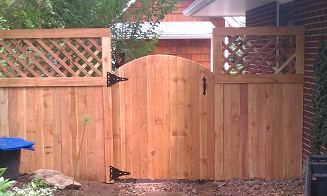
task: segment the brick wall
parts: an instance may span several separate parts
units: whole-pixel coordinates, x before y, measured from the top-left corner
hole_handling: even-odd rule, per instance
[[[294,25],[300,25],[305,26],[306,31],[305,44],[305,71],[304,94],[304,119],[303,142],[303,159],[306,160],[307,154],[308,156],[311,150],[310,143],[310,131],[313,126],[311,120],[313,115],[312,111],[311,102],[312,98],[311,91],[314,87],[313,78],[313,67],[314,61],[317,56],[317,48],[322,35],[325,35],[324,39],[327,39],[327,1],[323,0],[295,0],[294,5]]]
[[[194,39],[176,40],[172,40],[166,39],[168,40],[160,40],[157,46],[157,49],[152,53],[155,54],[165,54],[177,56],[181,57],[186,58],[199,63],[203,65],[208,68],[210,68],[210,52],[211,40],[209,39]]]
[[[250,10],[246,12],[246,26],[250,27],[253,26],[275,26],[276,24],[276,18],[277,2],[272,2],[259,7],[252,10]]]
[[[304,69],[305,73],[304,84],[304,93],[303,108],[304,112],[303,133],[303,160],[305,163],[307,156],[311,153],[310,132],[313,126],[312,121],[313,112],[311,107],[312,95],[312,89],[314,88],[313,73],[313,67],[314,61],[317,56],[317,48],[322,34],[326,40],[327,38],[327,0],[294,0],[294,18],[293,16],[295,26],[305,26],[306,31],[305,42],[305,65]],[[273,26],[275,23],[272,18],[276,18],[276,11],[273,11],[274,6],[276,10],[277,3],[270,3],[265,5],[249,11],[247,13],[247,26]]]

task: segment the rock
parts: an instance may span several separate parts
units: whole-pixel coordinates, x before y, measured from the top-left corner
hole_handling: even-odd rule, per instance
[[[44,180],[48,185],[56,186],[59,188],[57,189],[66,190],[72,190],[72,189],[76,190],[80,189],[81,185],[80,183],[75,181],[73,184],[73,178],[64,175],[60,172],[55,170],[41,169],[40,169],[33,172],[37,178]]]
[[[260,190],[261,188],[261,186],[256,184],[256,185],[253,186],[254,190]]]
[[[250,187],[251,187],[257,183],[254,181],[246,181],[246,184]]]
[[[148,196],[181,196],[184,194],[173,192],[164,192],[156,191],[152,192],[152,191],[150,192],[146,192],[141,195]]]

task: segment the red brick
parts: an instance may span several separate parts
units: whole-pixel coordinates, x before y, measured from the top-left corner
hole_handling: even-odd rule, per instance
[[[274,26],[276,23],[275,19],[276,17],[276,8],[277,4],[276,2],[272,2],[259,7],[252,10],[246,12],[246,25],[249,26]]]
[[[313,114],[311,102],[312,98],[312,90],[314,87],[313,71],[314,61],[317,56],[317,48],[321,39],[321,34],[327,34],[327,1],[321,0],[314,1],[308,0],[294,0],[294,25],[301,25],[305,26],[306,30],[305,35],[305,68],[304,66],[305,74],[304,86],[303,117],[303,127],[303,160],[310,154],[311,150],[310,134],[313,126],[312,123],[312,118]],[[246,22],[248,26],[271,26],[275,25],[273,20],[276,18],[274,11],[274,3],[270,3],[249,11],[246,13],[247,17]],[[273,11],[269,12],[268,8]],[[325,38],[327,39],[326,35]]]

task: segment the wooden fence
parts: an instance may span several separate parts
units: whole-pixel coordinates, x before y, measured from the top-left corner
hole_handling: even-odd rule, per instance
[[[283,178],[300,177],[302,170],[302,118],[303,83],[304,77],[303,71],[304,63],[304,27],[255,27],[253,28],[216,28],[213,32],[215,83],[215,115],[216,135],[215,139],[216,175],[216,179],[243,178]]]
[[[0,137],[18,137],[35,142],[35,152],[22,150],[20,172],[32,172],[37,169],[44,168],[58,170],[69,176],[74,176],[78,152],[85,126],[81,122],[84,115],[91,115],[92,123],[88,125],[83,144],[77,174],[78,178],[100,181],[106,181],[109,175],[108,166],[109,143],[107,134],[111,131],[111,120],[110,89],[106,87],[106,71],[111,70],[111,56],[110,29],[73,29],[69,30],[20,30],[0,31],[0,49],[0,65]]]
[[[58,169],[68,176],[73,176],[79,146],[85,126],[80,121],[85,114],[92,116],[92,123],[87,125],[87,130],[82,149],[78,178],[109,182],[109,165],[132,172],[129,177],[165,179],[170,178],[205,179],[258,178],[288,178],[301,176],[303,72],[304,29],[300,27],[263,28],[216,28],[213,33],[214,52],[213,54],[215,75],[201,65],[178,57],[157,55],[141,58],[119,68],[115,73],[120,76],[127,76],[129,80],[106,88],[105,73],[111,70],[110,38],[108,29],[0,31],[0,91],[0,137],[20,137],[35,142],[35,152],[22,151],[20,172],[29,172],[41,168]],[[203,80],[206,76],[206,95],[202,94],[204,90]]]

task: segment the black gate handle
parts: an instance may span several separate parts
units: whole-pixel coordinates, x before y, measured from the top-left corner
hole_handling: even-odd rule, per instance
[[[203,95],[206,95],[206,80],[207,80],[205,76],[204,76],[202,80],[203,82]]]

